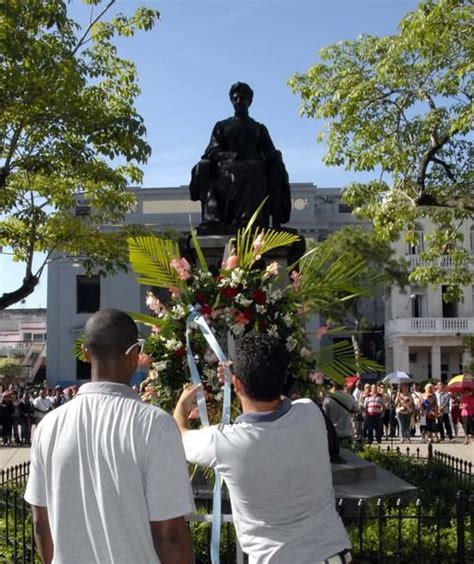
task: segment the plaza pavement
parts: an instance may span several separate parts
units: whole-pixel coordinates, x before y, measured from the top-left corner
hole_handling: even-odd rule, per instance
[[[433,444],[433,449],[461,459],[474,464],[474,443],[467,445],[463,445],[464,437],[462,436],[455,439],[453,443],[448,441]],[[0,470],[4,470],[13,466],[30,460],[30,447],[10,447],[0,446]],[[404,454],[408,446],[411,454],[416,454],[416,449],[419,448],[421,457],[426,457],[428,452],[428,444],[420,442],[419,438],[415,437],[410,444],[401,444],[397,437],[392,441],[384,439],[381,446],[384,451],[388,446],[399,447]]]

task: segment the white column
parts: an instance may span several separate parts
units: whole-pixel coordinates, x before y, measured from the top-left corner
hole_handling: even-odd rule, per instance
[[[397,339],[394,344],[393,351],[393,361],[394,365],[393,367],[394,371],[402,371],[408,373],[409,371],[409,349],[408,345],[404,343],[402,339]]]
[[[431,374],[433,380],[441,380],[441,348],[439,344],[434,344],[431,348]]]

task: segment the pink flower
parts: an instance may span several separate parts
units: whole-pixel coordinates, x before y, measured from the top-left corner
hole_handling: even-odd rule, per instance
[[[187,260],[183,257],[184,258],[173,258],[170,262],[170,266],[175,269],[178,273],[179,278],[182,280],[187,280],[191,276],[190,271],[191,271],[191,267]]]
[[[321,385],[322,383],[323,385],[324,377],[323,373],[315,371],[311,371],[309,374],[309,378],[313,383]]]
[[[256,238],[253,244],[253,249],[255,253],[256,257],[255,256],[256,260],[260,260],[261,256],[260,252],[263,247],[265,243],[264,239],[262,234],[259,234]]]
[[[295,291],[299,290],[301,286],[301,277],[298,271],[292,271],[290,275],[290,277],[292,280],[292,286]]]
[[[239,262],[239,258],[236,254],[232,253],[228,258],[225,265],[225,270],[231,270],[237,267]]]
[[[138,362],[138,368],[148,368],[152,361],[152,359],[148,354],[142,353],[139,355]]]
[[[235,316],[235,318],[234,319],[236,324],[244,326],[251,322],[250,321],[250,320],[244,312],[238,312]]]
[[[317,339],[320,340],[324,335],[328,333],[329,329],[329,326],[327,325],[322,325],[315,333]]]
[[[181,291],[179,288],[175,287],[170,287],[169,290],[173,298],[178,298],[180,297],[182,292]]]
[[[159,299],[154,296],[152,292],[147,292],[146,304],[150,310],[159,315],[164,314],[166,311],[166,307],[161,303]]]
[[[151,331],[154,334],[159,334],[161,330],[162,329],[158,326],[154,326],[156,325],[152,326]]]
[[[265,280],[271,277],[272,276],[277,276],[279,271],[279,265],[277,261],[273,261],[270,265],[267,266],[265,271],[263,274],[262,278]]]

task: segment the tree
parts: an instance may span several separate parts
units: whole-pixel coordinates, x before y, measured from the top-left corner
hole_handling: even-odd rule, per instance
[[[10,358],[0,358],[0,375],[4,378],[9,381],[22,375],[24,371],[22,366],[20,362],[16,359]]]
[[[402,231],[408,243],[416,244],[415,219],[428,216],[434,226],[422,256],[429,266],[415,268],[410,278],[421,284],[449,284],[447,298],[460,298],[459,285],[472,283],[472,273],[469,269],[470,253],[461,247],[463,236],[460,230],[464,220],[474,217],[472,157],[472,143],[468,136],[472,130],[472,60],[474,49],[472,29],[472,0],[426,0],[401,21],[398,34],[384,37],[365,35],[329,46],[320,51],[321,61],[303,74],[295,74],[289,82],[294,91],[302,95],[302,115],[325,119],[324,129],[317,139],[326,143],[327,151],[323,161],[328,165],[342,165],[352,171],[374,171],[374,179],[367,183],[353,183],[344,190],[343,200],[353,207],[356,216],[371,219],[378,235],[393,241]],[[452,265],[449,269],[444,267],[443,257],[451,257]]]
[[[374,328],[364,315],[363,305],[365,300],[374,296],[379,289],[396,284],[403,289],[408,282],[408,268],[405,260],[394,258],[394,252],[389,242],[379,240],[375,232],[361,227],[347,226],[334,232],[324,241],[318,244],[322,253],[330,256],[332,260],[339,260],[347,264],[360,262],[366,266],[366,271],[356,282],[368,290],[365,296],[355,295],[351,298],[331,305],[326,314],[327,319],[348,326],[356,360],[360,358],[364,336]],[[378,362],[382,359],[376,358]],[[368,351],[364,351],[366,355]]]
[[[134,230],[115,228],[134,204],[134,196],[126,190],[129,183],[140,183],[142,175],[138,165],[146,162],[151,150],[145,139],[145,126],[134,105],[139,92],[135,64],[119,57],[113,40],[120,36],[133,36],[136,30],[150,30],[160,15],[154,10],[141,7],[130,17],[118,13],[109,22],[104,19],[117,0],[84,0],[91,8],[90,21],[84,30],[67,15],[67,2],[60,0],[8,0],[0,4],[0,245],[10,248],[15,260],[25,263],[25,274],[22,284],[14,291],[0,296],[0,309],[10,306],[33,292],[47,263],[55,255],[83,255],[85,269],[103,274],[127,269],[126,239]],[[45,259],[37,271],[33,272],[33,258],[36,252],[45,252]],[[81,208],[85,216],[76,213],[77,200],[86,205]]]

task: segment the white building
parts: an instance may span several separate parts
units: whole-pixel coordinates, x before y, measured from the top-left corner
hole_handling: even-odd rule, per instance
[[[463,288],[464,301],[457,303],[445,303],[442,298],[447,286],[442,286],[436,288],[412,286],[405,295],[393,287],[386,302],[385,342],[387,371],[401,370],[411,374],[418,381],[429,379],[444,380],[463,371],[463,337],[474,334],[474,303],[473,286]],[[417,225],[418,245],[411,246],[399,241],[394,246],[397,253],[405,257],[411,267],[426,266],[418,254],[423,251],[425,236],[430,230],[429,222]],[[465,245],[474,257],[474,227],[472,222],[465,222],[462,226]],[[446,257],[441,265],[448,269],[452,267],[450,257]],[[472,260],[470,268],[474,267]]]
[[[47,371],[50,384],[61,383],[65,385],[89,378],[88,366],[75,359],[73,352],[75,340],[81,336],[87,317],[99,308],[114,307],[131,312],[147,312],[145,304],[146,289],[136,282],[133,272],[105,278],[95,277],[87,278],[79,262],[65,259],[51,261],[48,268],[48,348]],[[395,368],[413,371],[417,378],[423,379],[428,376],[427,364],[433,364],[433,378],[442,374],[441,367],[449,352],[448,373],[458,372],[461,352],[461,336],[458,327],[465,327],[473,332],[472,290],[466,291],[466,301],[458,306],[459,319],[443,314],[441,300],[436,307],[432,297],[426,302],[430,308],[423,311],[423,316],[415,317],[411,308],[412,301],[407,305],[411,293],[399,294],[393,291],[390,300],[383,300],[382,292],[364,308],[364,312],[374,325],[381,327],[386,319],[388,365],[390,369]],[[302,236],[316,240],[324,240],[328,234],[345,225],[359,223],[351,214],[351,210],[341,202],[339,189],[320,189],[310,183],[294,183],[292,187],[292,213],[290,226],[296,229]],[[133,190],[138,200],[135,210],[127,216],[126,223],[144,224],[159,232],[171,229],[188,233],[190,219],[194,227],[201,223],[200,202],[190,202],[187,186],[175,188],[139,189]],[[425,330],[425,325],[430,328],[434,318],[434,328],[438,319],[443,329],[439,335]],[[426,354],[439,354],[439,364],[426,362]],[[428,346],[435,348],[433,336],[439,338],[439,352],[430,353]],[[88,207],[78,205],[77,214],[88,214]],[[424,332],[411,329],[412,322]],[[414,337],[428,340],[418,342],[412,341]],[[398,251],[406,254],[401,245]]]

